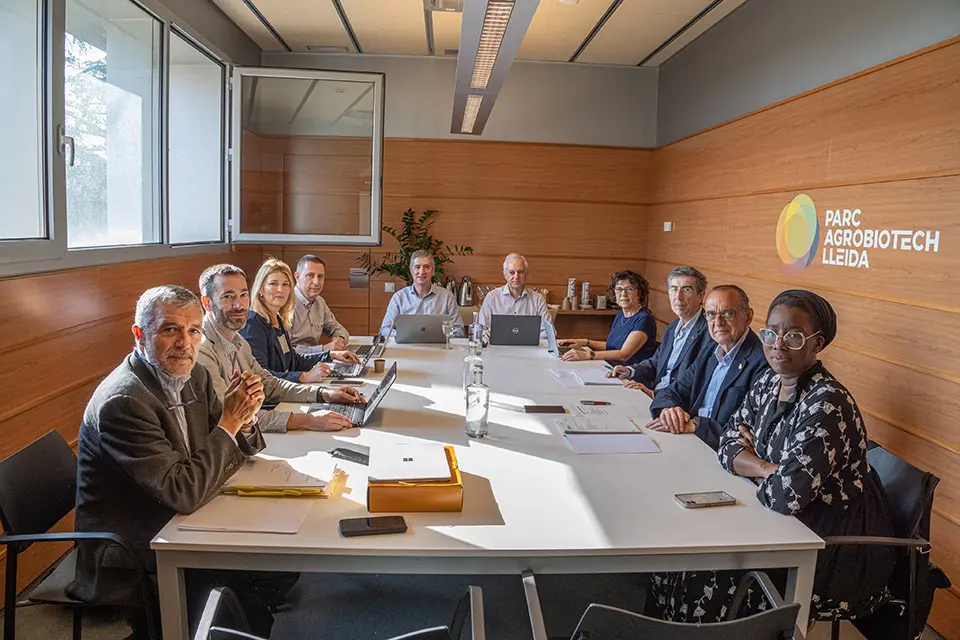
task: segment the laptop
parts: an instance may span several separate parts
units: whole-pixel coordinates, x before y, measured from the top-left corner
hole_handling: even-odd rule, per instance
[[[371,481],[385,482],[408,481],[441,481],[450,480],[451,473],[443,446],[438,443],[427,443],[425,444],[392,444],[376,445],[371,448],[369,477]]]
[[[357,376],[363,372],[370,359],[382,355],[383,347],[383,337],[379,335],[374,338],[373,344],[369,345],[362,345],[355,347],[354,353],[359,357],[360,363],[351,363],[336,361],[329,362],[331,376],[340,378]],[[361,348],[366,346],[366,350]]]
[[[397,365],[395,361],[371,396],[365,404],[345,404],[324,402],[311,404],[309,408],[310,412],[325,410],[339,413],[349,418],[355,427],[364,426],[369,420],[374,411],[383,399],[397,377]]]
[[[445,343],[446,339],[443,333],[442,326],[443,321],[449,318],[444,315],[422,314],[399,315],[394,325],[396,342],[401,344],[416,343]]]
[[[377,358],[382,357],[385,348],[386,340],[385,336],[379,334],[374,337],[372,344],[356,345],[348,345],[348,349],[352,350],[361,360],[365,358]]]
[[[492,315],[491,322],[491,328],[490,345],[539,346],[540,329],[543,319],[538,315]]]
[[[571,348],[567,346],[558,346],[557,336],[553,324],[545,320],[543,323],[548,345],[548,351],[555,356],[559,357]]]

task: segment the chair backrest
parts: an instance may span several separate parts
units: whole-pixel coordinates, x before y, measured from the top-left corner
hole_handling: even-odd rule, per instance
[[[223,640],[243,638],[253,640],[261,640],[250,633],[250,628],[242,606],[234,592],[229,587],[219,587],[211,590],[204,608],[193,640]]]
[[[697,625],[665,621],[609,606],[597,604],[589,605],[570,640],[777,640],[787,640],[793,638],[800,604],[794,603],[735,620]]]
[[[0,521],[8,535],[45,533],[74,508],[76,499],[77,473],[77,459],[70,447],[58,432],[50,431],[34,442],[0,462]],[[24,545],[20,551],[30,545]]]
[[[921,471],[878,445],[872,445],[867,454],[868,463],[876,470],[886,494],[894,529],[894,536],[908,538],[920,537],[929,540],[930,532],[930,516],[936,487],[940,479],[928,472]]]

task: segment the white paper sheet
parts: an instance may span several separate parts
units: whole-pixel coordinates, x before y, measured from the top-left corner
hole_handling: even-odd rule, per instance
[[[621,434],[602,433],[600,434],[568,434],[564,436],[571,447],[577,454],[623,454],[646,453],[659,453],[660,449],[654,441],[643,433]]]
[[[322,488],[328,485],[326,480],[298,471],[292,467],[288,461],[281,459],[273,460],[256,457],[246,462],[225,484],[225,487],[256,487],[265,489],[276,488]]]
[[[588,433],[608,435],[622,433],[620,434],[640,433],[639,429],[635,423],[624,417],[613,418],[604,416],[579,416],[572,415],[555,418],[555,423],[560,431],[565,434],[574,433]]]
[[[579,369],[573,370],[575,374],[584,385],[599,385],[622,386],[622,380],[616,377],[608,378],[606,376],[607,369],[594,368],[588,369]]]
[[[194,531],[293,534],[298,532],[311,506],[316,500],[291,498],[261,498],[226,496],[219,496],[185,518],[178,526],[179,530]]]
[[[550,369],[549,372],[553,378],[565,388],[579,388],[583,386],[583,382],[572,370],[560,369]]]
[[[615,403],[608,405],[591,405],[575,404],[567,406],[568,411],[573,415],[622,417],[629,418],[635,417],[642,418],[650,414],[636,405]]]

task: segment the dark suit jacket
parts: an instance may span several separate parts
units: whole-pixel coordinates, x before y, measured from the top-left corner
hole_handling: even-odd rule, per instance
[[[739,407],[753,383],[768,367],[760,341],[751,328],[737,352],[733,363],[727,372],[716,398],[710,416],[700,418],[696,434],[716,451],[727,420]],[[677,406],[682,408],[692,417],[696,417],[701,407],[713,373],[718,364],[714,348],[707,347],[701,353],[696,362],[671,384],[657,391],[651,404],[651,415],[656,418],[664,408]]]
[[[235,439],[217,425],[223,410],[206,369],[195,365],[188,383],[181,395],[185,403],[196,395],[197,401],[184,407],[192,451],[188,450],[178,422],[153,371],[133,353],[101,382],[87,405],[79,432],[77,502],[75,525],[77,531],[115,532],[134,547],[148,571],[155,571],[155,561],[148,543],[176,513],[191,513],[216,496],[225,481],[242,465],[247,457],[265,446],[258,430],[249,440],[241,434]],[[68,588],[72,595],[87,602],[138,606],[141,602],[130,563],[118,546],[95,543],[80,543],[76,579]]]
[[[299,383],[299,376],[301,372],[309,371],[316,363],[330,360],[330,351],[309,355],[303,355],[295,351],[289,332],[285,328],[283,332],[288,346],[288,351],[284,353],[274,328],[268,320],[251,310],[249,314],[247,324],[239,332],[247,341],[256,360],[275,377]]]
[[[663,334],[663,341],[652,356],[632,366],[634,373],[631,379],[641,383],[653,390],[666,373],[668,363],[676,338],[676,333],[680,326],[679,318],[667,326]],[[705,316],[701,311],[692,329],[670,374],[669,382],[675,381],[697,358],[704,349],[712,349],[715,344],[710,337]]]

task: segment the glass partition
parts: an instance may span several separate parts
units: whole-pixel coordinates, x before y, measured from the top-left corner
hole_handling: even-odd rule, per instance
[[[235,70],[233,86],[233,191],[232,216],[233,240],[251,242],[329,244],[378,244],[380,237],[383,74],[346,73],[245,68]]]

